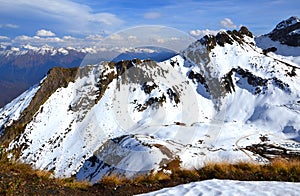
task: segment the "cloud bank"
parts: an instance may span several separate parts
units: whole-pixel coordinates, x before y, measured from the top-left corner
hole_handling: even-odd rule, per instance
[[[24,15],[24,19],[31,21],[50,21],[51,24],[46,25],[52,25],[54,29],[59,29],[64,28],[64,31],[72,33],[84,34],[88,34],[102,31],[105,29],[112,30],[122,24],[124,21],[112,13],[104,12],[94,12],[91,7],[86,5],[75,2],[71,0],[29,0],[31,1],[25,0],[12,1],[10,0],[0,0],[1,7],[0,8],[0,13],[6,13],[6,17],[12,18],[17,17]],[[11,24],[8,24],[7,27],[12,28],[16,28],[19,26]],[[19,13],[18,16],[14,14]],[[25,21],[23,19],[23,24]]]
[[[237,24],[236,26],[230,18],[224,18],[224,19],[220,21],[220,25],[225,28],[237,28]]]
[[[190,35],[196,38],[198,38],[198,39],[203,37],[203,36],[211,34],[212,35],[216,35],[218,32],[223,30],[224,29],[217,30],[213,30],[205,29],[207,30],[194,29],[196,30],[191,30],[189,33]]]
[[[56,36],[54,35],[56,34],[51,31],[43,29],[39,30],[36,32],[37,37],[38,36],[43,37],[49,37]]]

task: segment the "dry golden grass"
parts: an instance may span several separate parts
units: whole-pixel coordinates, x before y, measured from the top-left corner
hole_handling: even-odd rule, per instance
[[[171,178],[170,174],[164,173],[165,172],[160,172],[156,174],[155,177],[158,181],[164,181],[171,180]]]
[[[224,163],[211,163],[207,164],[204,168],[197,170],[201,178],[208,178],[206,179],[215,178],[225,179],[244,180],[265,180],[288,181],[300,181],[300,164],[299,160],[291,160],[287,161],[283,159],[275,159],[277,160],[272,160],[270,164],[264,165],[257,164],[253,163],[241,162],[236,164]]]
[[[106,176],[101,179],[100,182],[100,183],[104,184],[108,184],[119,185],[129,182],[127,181],[129,180],[124,177],[121,177],[117,175],[109,175],[111,176]]]
[[[88,182],[84,181],[80,181],[80,182],[73,179],[75,178],[68,178],[66,179],[62,179],[58,180],[61,185],[65,187],[68,187],[73,189],[88,190],[89,187],[91,187],[91,184]]]
[[[140,175],[130,180],[132,184],[142,184],[144,185],[153,183],[157,183],[165,181],[167,181],[171,180],[171,175],[169,174],[167,174],[161,171],[162,172],[160,172],[153,174],[144,175]]]
[[[5,149],[0,146],[0,191],[0,195],[22,195],[26,193],[26,195],[30,193],[36,194],[36,190],[40,194],[44,193],[47,194],[51,193],[53,195],[58,192],[62,192],[63,193],[67,191],[72,193],[76,193],[82,191],[87,191],[91,186],[88,182],[79,182],[74,180],[74,178],[58,179],[51,178],[51,172],[41,170],[37,170],[33,169],[30,165],[13,161],[7,158],[7,153],[1,149]]]
[[[300,160],[291,160],[277,159],[266,165],[262,165],[253,163],[242,162],[234,164],[224,162],[222,163],[207,163],[202,169],[184,170],[179,168],[179,164],[175,161],[167,165],[163,171],[146,175],[141,175],[131,179],[128,179],[122,176],[114,175],[106,176],[93,187],[87,182],[78,182],[73,178],[57,179],[51,178],[51,173],[46,171],[34,170],[28,165],[11,161],[7,159],[6,154],[0,147],[0,176],[5,176],[0,179],[0,195],[14,194],[25,194],[34,193],[37,189],[39,193],[52,194],[60,193],[65,194],[97,193],[110,194],[123,193],[127,191],[134,194],[156,190],[166,187],[175,186],[179,184],[216,178],[219,179],[225,179],[255,181],[264,180],[300,182]]]
[[[241,162],[234,164],[225,162],[219,163],[207,163],[203,168],[196,170],[185,170],[177,168],[174,168],[170,174],[159,172],[155,174],[139,176],[137,178],[130,180],[134,183],[138,183],[147,184],[156,183],[170,181],[195,181],[211,179],[215,178],[222,179],[242,180],[251,181],[267,180],[284,181],[300,182],[300,160],[291,160],[287,161],[283,159],[272,160],[271,164],[264,165],[253,163],[245,162]]]

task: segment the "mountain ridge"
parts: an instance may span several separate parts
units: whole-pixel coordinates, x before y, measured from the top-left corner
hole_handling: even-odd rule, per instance
[[[106,60],[108,59],[115,62],[125,59],[129,60],[133,57],[138,57],[144,59],[152,59],[159,61],[167,59],[175,55],[173,51],[151,47],[139,48],[131,49],[126,52],[121,53],[116,51],[102,51],[104,48],[90,47],[79,48],[67,47],[54,47],[47,45],[40,47],[35,47],[28,44],[19,47],[9,46],[0,46],[0,82],[0,92],[8,92],[4,94],[0,94],[0,107],[1,107],[8,103],[27,89],[40,81],[44,77],[48,70],[54,67],[59,66],[67,68],[83,66],[83,64],[94,64],[101,60]],[[117,56],[113,60],[109,57],[113,55]]]
[[[299,83],[300,69],[288,61],[283,61],[274,54],[264,53],[261,48],[256,47],[254,37],[244,26],[239,31],[231,31],[221,32],[215,36],[207,36],[193,43],[179,55],[163,62],[144,60],[121,61],[117,63],[105,62],[76,69],[65,79],[64,71],[68,73],[70,69],[53,68],[37,88],[33,89],[0,111],[2,140],[6,142],[9,150],[18,149],[20,160],[31,164],[36,168],[54,171],[55,177],[66,177],[74,175],[80,180],[85,180],[95,183],[105,175],[116,174],[132,176],[151,171],[169,171],[164,166],[177,159],[182,168],[200,167],[210,160],[221,161],[239,161],[244,160],[267,163],[270,158],[251,151],[249,145],[262,144],[267,148],[273,145],[290,149],[295,151],[299,150],[299,105],[300,95]],[[13,106],[18,103],[25,109],[7,114],[8,111],[14,111]],[[39,98],[33,97],[43,90],[47,82],[53,89],[45,88],[46,93],[40,93]],[[32,103],[35,109],[28,109],[32,113],[27,113],[26,108]],[[20,127],[15,134],[8,127]],[[51,79],[51,73],[55,79],[57,76],[63,80]],[[19,125],[13,124],[24,118]]]
[[[266,51],[271,51],[277,54],[284,56],[293,56],[295,57],[290,60],[296,63],[299,64],[300,48],[300,36],[299,32],[300,26],[300,21],[298,17],[294,16],[293,16],[285,20],[281,21],[271,32],[264,35],[258,36],[255,40],[258,46]]]

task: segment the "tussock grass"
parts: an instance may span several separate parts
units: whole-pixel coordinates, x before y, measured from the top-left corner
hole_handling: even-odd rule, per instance
[[[110,184],[114,186],[116,186],[130,182],[129,181],[128,179],[122,176],[123,177],[113,174],[113,175],[105,176],[101,179],[99,183],[102,184],[108,184],[108,185]]]
[[[264,165],[253,163],[245,162],[241,162],[234,164],[225,162],[219,163],[207,163],[203,168],[196,170],[185,170],[178,168],[173,168],[171,171],[171,175],[163,172],[159,172],[155,174],[140,176],[131,180],[134,183],[155,183],[173,181],[195,181],[211,179],[217,178],[218,179],[230,179],[234,180],[255,181],[281,181],[300,182],[300,160],[293,160],[275,159],[277,160],[272,160],[270,164]]]
[[[78,182],[73,178],[55,179],[51,177],[53,173],[46,171],[33,169],[30,165],[11,160],[7,158],[7,153],[4,147],[0,145],[0,195],[24,195],[26,192],[26,195],[36,195],[37,193],[40,195],[56,195],[59,193],[63,194],[67,192],[72,193],[81,193],[82,191],[86,192],[92,186],[86,182]]]
[[[275,159],[277,160],[272,160],[270,164],[264,165],[258,165],[260,164],[241,162],[236,164],[224,163],[211,163],[207,164],[204,168],[198,170],[198,175],[199,173],[200,178],[207,179],[215,178],[222,179],[242,180],[251,181],[258,181],[262,180],[269,181],[283,181],[300,182],[300,160],[291,160],[287,161],[283,159]]]
[[[222,163],[208,163],[201,169],[188,170],[180,169],[179,165],[176,161],[168,165],[161,171],[145,175],[140,175],[130,179],[123,177],[125,176],[112,175],[104,177],[99,182],[92,186],[87,182],[78,182],[73,178],[55,179],[51,177],[51,172],[32,169],[29,165],[20,163],[7,159],[6,153],[0,145],[0,195],[33,194],[50,194],[54,195],[61,194],[65,195],[69,194],[73,195],[101,193],[103,195],[115,195],[127,193],[134,194],[152,191],[185,183],[210,179],[226,179],[250,181],[281,181],[300,182],[300,160],[294,160],[276,159],[272,160],[270,164],[262,165],[253,163],[241,162],[234,164],[224,162]]]
[[[75,180],[74,178],[64,178],[66,179],[62,178],[64,179],[58,179],[59,184],[65,187],[67,187],[73,189],[85,190],[86,192],[91,186],[92,185],[88,182],[84,181],[80,181],[80,182]]]

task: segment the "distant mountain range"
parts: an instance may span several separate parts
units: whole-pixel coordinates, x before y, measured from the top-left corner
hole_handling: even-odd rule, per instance
[[[100,60],[111,60],[116,62],[122,60],[129,60],[133,58],[146,59],[151,59],[159,62],[170,58],[177,54],[167,49],[151,47],[143,48],[136,48],[136,50],[119,53],[98,51],[96,47],[72,48],[74,47],[57,48],[47,45],[40,47],[36,47],[28,44],[17,47],[15,46],[8,46],[0,45],[0,92],[6,92],[0,94],[0,107],[2,107],[27,89],[35,84],[44,77],[50,68],[58,66],[66,68],[80,66],[86,55],[89,55],[89,62],[84,62],[92,64],[96,63]],[[255,38],[258,47],[266,49],[276,48],[275,53],[287,56],[300,56],[300,29],[299,17],[294,16],[281,22],[275,27],[273,31],[265,35],[259,36]],[[298,58],[289,59],[297,63],[300,63],[300,57]],[[103,56],[103,58],[99,58],[99,56]],[[110,57],[114,55],[114,59]]]
[[[170,172],[171,167],[179,167],[188,169],[201,167],[206,163],[224,161],[229,162],[250,161],[267,164],[269,160],[279,157],[287,159],[300,155],[300,67],[295,56],[286,57],[276,54],[282,45],[298,51],[298,46],[289,46],[292,38],[275,40],[274,33],[286,31],[288,36],[298,36],[298,30],[293,27],[299,24],[299,19],[293,17],[282,22],[269,34],[256,38],[252,34],[246,27],[231,31],[222,31],[215,35],[207,35],[193,43],[179,54],[161,62],[145,59],[122,60],[127,56],[118,56],[120,61],[110,62],[102,62],[74,68],[52,67],[45,78],[19,96],[0,110],[1,143],[14,153],[15,158],[30,164],[35,168],[53,171],[56,177],[76,176],[77,180],[84,180],[94,183],[106,175],[117,174],[131,176],[157,171]],[[54,50],[44,53],[42,59],[58,59],[65,58],[66,66],[77,63],[85,52],[67,50],[68,54]],[[34,62],[38,62],[40,55],[34,55]],[[269,43],[262,48],[255,44]],[[12,63],[18,56],[16,52],[13,56]],[[31,61],[27,54],[25,59]],[[20,67],[26,66],[20,63]]]
[[[40,48],[32,47],[28,45],[22,48],[8,47],[2,47],[3,51],[0,51],[0,91],[4,93],[0,93],[0,107],[9,102],[14,98],[35,84],[43,78],[47,73],[49,69],[56,66],[67,67],[72,67],[79,66],[82,60],[85,56],[90,50],[78,50],[71,48],[55,48],[48,46],[44,46]]]
[[[47,74],[48,70],[56,66],[68,68],[73,67],[77,67],[85,63],[85,64],[92,63],[90,64],[96,63],[100,60],[114,60],[112,61],[128,60],[133,58],[148,59],[152,59],[157,61],[161,61],[169,58],[175,55],[173,51],[151,47],[147,48],[140,48],[127,52],[122,53],[106,52],[102,52],[94,48],[74,48],[70,47],[62,48],[56,48],[47,45],[40,47],[34,47],[30,45],[25,45],[21,47],[0,46],[0,92],[6,92],[0,94],[0,107],[2,107],[16,97],[42,79]],[[88,54],[88,61],[83,61]],[[115,58],[110,57],[115,55]]]

